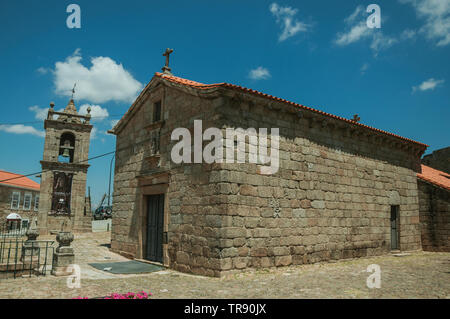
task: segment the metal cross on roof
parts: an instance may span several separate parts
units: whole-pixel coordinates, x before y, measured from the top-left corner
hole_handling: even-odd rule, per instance
[[[169,66],[169,62],[170,54],[173,53],[173,49],[171,49],[167,48],[165,52],[163,54],[166,58],[165,66],[162,69],[163,73],[170,74],[171,74],[171,68]]]
[[[358,122],[362,119],[357,115],[359,114],[355,114],[353,117],[352,121],[357,122]]]

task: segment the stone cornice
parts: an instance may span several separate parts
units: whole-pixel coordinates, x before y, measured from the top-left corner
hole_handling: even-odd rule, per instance
[[[45,129],[50,128],[55,128],[60,130],[64,130],[64,129],[77,131],[86,132],[91,132],[93,125],[87,124],[68,122],[63,122],[56,120],[52,120],[46,119],[44,122],[44,127]]]
[[[365,126],[361,126],[356,122],[346,122],[309,110],[299,110],[297,106],[286,105],[285,103],[276,101],[268,101],[262,98],[242,93],[228,93],[223,103],[229,103],[238,107],[244,103],[250,103],[254,105],[258,104],[262,105],[268,109],[277,112],[284,111],[284,113],[291,113],[297,118],[293,120],[298,123],[298,118],[306,119],[308,129],[314,129],[327,130],[348,138],[363,139],[378,146],[383,145],[400,150],[420,158],[426,149],[426,145],[413,142],[394,135],[388,134],[382,131],[378,131]]]
[[[48,161],[42,161],[44,160],[40,161],[43,170],[62,171],[75,172],[82,171],[86,173],[87,173],[87,171],[90,166],[89,164],[77,163],[64,163]]]
[[[200,89],[183,83],[179,83],[155,75],[114,129],[108,132],[117,135],[135,112],[139,109],[147,94],[161,83],[166,87],[177,89],[192,95],[210,99],[215,98],[224,98],[222,103],[231,103],[238,106],[242,104],[241,102],[250,103],[257,105],[261,105],[273,111],[294,114],[298,117],[303,117],[307,119],[310,128],[319,125],[320,129],[325,129],[341,131],[348,129],[351,137],[367,138],[370,140],[386,141],[388,145],[395,148],[399,148],[413,154],[423,154],[427,147],[427,145],[384,131],[370,127],[366,125],[303,106],[299,106],[298,104],[257,92],[246,91],[237,86],[226,84],[222,84]]]

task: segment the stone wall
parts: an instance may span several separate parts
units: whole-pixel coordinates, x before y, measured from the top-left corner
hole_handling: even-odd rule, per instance
[[[430,251],[450,251],[450,192],[418,179],[420,217],[422,245],[423,250]]]
[[[220,109],[223,115],[222,124],[228,127],[280,128],[280,168],[276,175],[268,176],[259,175],[257,165],[247,164],[223,164],[221,172],[214,172],[212,178],[216,180],[221,194],[227,196],[227,219],[221,228],[222,239],[221,243],[222,271],[255,267],[283,266],[346,258],[378,255],[390,252],[390,205],[400,205],[400,250],[414,250],[421,249],[416,175],[415,171],[419,164],[419,157],[385,142],[376,140],[358,131],[350,132],[340,129],[331,120],[327,122],[312,120],[304,114],[299,120],[298,114],[291,114],[264,107],[263,101],[254,100],[249,103],[226,101]]]
[[[39,191],[7,186],[0,185],[0,228],[6,221],[6,217],[11,213],[16,213],[20,215],[24,219],[28,219],[31,224],[33,217],[37,216],[38,211],[34,209],[36,196],[39,196]],[[11,209],[11,200],[13,192],[20,192],[20,201],[18,209]],[[24,194],[29,192],[32,196],[31,203],[31,207],[28,211],[24,209]]]
[[[164,248],[164,261],[169,267],[182,271],[217,276],[220,271],[219,230],[221,222],[215,216],[223,216],[225,212],[226,202],[221,203],[214,182],[210,182],[211,171],[219,169],[213,165],[201,164],[174,165],[170,160],[170,151],[175,142],[170,141],[171,132],[176,128],[183,127],[193,130],[193,120],[202,118],[204,125],[211,126],[215,116],[214,100],[206,100],[175,90],[165,90],[161,88],[153,91],[146,97],[141,107],[117,137],[116,146],[117,152],[115,162],[111,250],[133,258],[145,258],[146,231],[146,212],[143,205],[145,189],[152,185],[166,185],[165,229],[168,233],[169,242]],[[161,126],[160,153],[160,164],[155,163],[150,140],[152,133],[153,103],[162,100],[162,118],[165,123]],[[168,178],[151,177],[169,171]]]
[[[287,105],[252,96],[237,96],[224,92],[206,98],[194,95],[177,88],[166,87],[152,90],[141,98],[142,107],[136,107],[117,137],[112,230],[112,249],[129,257],[144,258],[143,247],[145,240],[143,203],[144,189],[156,183],[158,173],[167,172],[166,204],[168,243],[165,247],[164,263],[173,269],[202,275],[219,276],[227,272],[250,268],[269,267],[384,254],[390,252],[390,205],[400,206],[400,250],[421,249],[416,172],[420,164],[420,157],[407,142],[388,136],[376,136],[371,132],[325,117],[315,117],[309,112],[286,112]],[[190,164],[176,165],[170,161],[170,151],[175,143],[170,141],[170,134],[175,127],[188,127],[192,133],[194,119],[203,119],[203,130],[209,127],[228,128],[280,128],[280,169],[275,175],[260,175],[260,165],[246,163],[240,164]],[[164,124],[162,128],[160,165],[155,167],[148,144],[153,102],[163,100]]]
[[[431,167],[445,172],[449,174],[450,174],[450,146],[445,148],[434,151],[430,154],[427,155],[423,157],[422,162],[424,164]]]

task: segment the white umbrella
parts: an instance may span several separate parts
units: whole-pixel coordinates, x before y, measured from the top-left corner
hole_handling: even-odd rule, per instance
[[[12,213],[7,216],[7,220],[22,220],[21,216],[19,214],[15,213]]]

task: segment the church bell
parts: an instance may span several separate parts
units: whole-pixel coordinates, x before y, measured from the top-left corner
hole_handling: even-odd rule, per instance
[[[67,158],[70,157],[70,150],[67,148],[65,148],[63,152],[62,156]]]
[[[67,139],[64,143],[63,147],[62,145],[63,151],[63,152],[62,156],[66,158],[69,158],[70,156],[70,149],[72,149],[74,148],[70,146],[70,141],[68,140]]]

